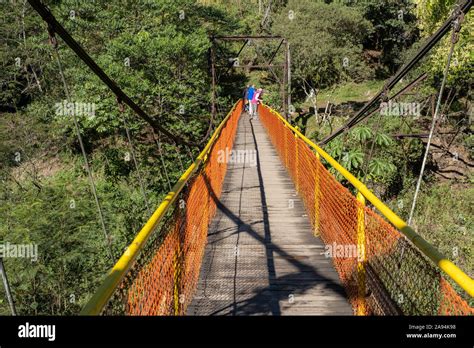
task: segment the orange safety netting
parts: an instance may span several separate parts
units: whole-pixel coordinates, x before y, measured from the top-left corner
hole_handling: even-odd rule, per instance
[[[310,148],[267,107],[260,106],[259,116],[305,204],[315,235],[320,236],[327,246],[332,246],[332,260],[356,313],[361,315],[406,314],[436,315],[441,314],[455,315],[474,314],[474,310],[442,276],[437,268],[413,245],[402,237],[401,233],[379,215],[361,202],[329,172]],[[219,151],[232,148],[242,105],[239,101],[222,129],[218,138],[211,148],[206,161],[198,173],[190,180],[171,211],[155,232],[103,311],[104,314],[153,315],[179,315],[185,313],[196,288],[206,243],[209,223],[216,211],[216,199],[220,197],[227,166],[218,160]],[[346,255],[355,250],[357,255]]]
[[[155,232],[135,263],[122,282],[103,312],[105,314],[154,315],[177,315],[184,314],[187,307],[191,301],[198,279],[203,256],[207,239],[208,225],[216,211],[216,199],[220,197],[223,181],[226,173],[227,163],[218,160],[219,151],[232,148],[239,117],[242,111],[242,102],[238,102],[221,131],[218,138],[212,147],[204,164],[198,173],[187,183],[187,187],[176,202],[173,211]]]
[[[412,315],[459,315],[474,314],[474,310],[441,275],[439,269],[428,259],[396,229],[373,210],[362,203],[328,171],[311,149],[267,107],[261,106],[259,110],[259,116],[280,156],[282,162],[291,176],[298,192],[302,198],[314,229],[314,234],[320,236],[327,246],[331,246],[333,262],[353,306],[355,313],[363,315],[399,314]]]

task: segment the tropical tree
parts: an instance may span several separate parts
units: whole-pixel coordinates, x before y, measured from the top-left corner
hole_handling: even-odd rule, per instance
[[[290,42],[291,52],[293,85],[295,95],[310,95],[316,93],[316,89],[327,87],[344,79],[359,80],[369,77],[371,74],[362,55],[362,44],[365,38],[373,29],[369,21],[363,18],[362,13],[357,9],[337,3],[328,4],[306,0],[290,0],[287,5],[278,15],[275,19],[273,27],[274,32],[287,38]]]

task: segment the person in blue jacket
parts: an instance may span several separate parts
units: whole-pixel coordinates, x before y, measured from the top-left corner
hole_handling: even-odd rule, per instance
[[[248,105],[249,101],[248,100],[248,90],[250,86],[248,85],[247,84],[243,92],[243,98],[242,96],[244,106],[244,110],[247,111],[248,111]]]
[[[256,86],[252,85],[248,88],[247,93],[247,99],[249,107],[249,111],[250,115],[252,115],[254,111],[253,109],[253,105],[251,102],[253,98],[255,91],[255,87]]]

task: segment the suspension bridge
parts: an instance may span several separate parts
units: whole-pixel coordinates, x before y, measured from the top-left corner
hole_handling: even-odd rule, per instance
[[[197,159],[186,171],[110,272],[102,285],[84,309],[83,314],[174,315],[331,314],[383,315],[414,314],[433,315],[444,314],[474,314],[473,310],[446,278],[453,280],[473,295],[473,281],[410,228],[355,177],[268,106],[260,106],[257,118],[250,120],[239,101],[234,106]],[[255,151],[257,161],[223,161],[218,158],[229,149]],[[336,180],[327,167],[332,167],[347,179],[358,193],[354,193]],[[339,252],[356,245],[357,255]],[[328,246],[335,247],[332,254],[328,255]],[[368,200],[374,208],[366,205]]]
[[[200,154],[180,178],[110,271],[82,311],[83,315],[307,315],[473,315],[474,310],[467,302],[474,295],[474,280],[427,242],[380,200],[360,181],[271,107],[260,104],[257,117],[250,119],[243,109],[243,102],[239,99],[215,130]],[[28,1],[47,23],[51,40],[57,33],[116,95],[120,103],[127,105],[156,129],[175,142],[186,143],[182,139],[170,133],[151,118],[110,79],[64,29],[40,1]],[[412,60],[401,69],[373,99],[342,128],[323,140],[322,145],[369,115],[373,108],[435,44],[472,5],[472,1],[464,1],[463,6],[433,35]],[[221,158],[232,152],[242,154],[237,161]],[[345,179],[347,186],[340,183],[331,172],[337,173]]]

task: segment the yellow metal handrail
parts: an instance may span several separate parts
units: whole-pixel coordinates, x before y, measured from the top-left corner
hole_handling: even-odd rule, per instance
[[[326,152],[306,137],[295,127],[294,127],[277,112],[267,105],[264,105],[275,115],[291,130],[308,145],[312,148],[355,187],[359,192],[377,208],[384,217],[389,221],[405,236],[426,256],[430,259],[456,283],[472,297],[474,297],[474,280],[471,278],[451,261],[443,255],[433,246],[425,240],[418,234],[401,218],[397,215],[368,189],[365,185],[354,176]]]
[[[233,106],[227,115],[214,132],[208,143],[193,163],[187,169],[182,175],[172,189],[167,195],[153,214],[140,231],[121,257],[109,272],[101,285],[80,313],[82,315],[98,315],[109,301],[118,285],[132,266],[146,242],[163,219],[168,210],[176,200],[179,194],[183,189],[185,185],[193,176],[201,166],[207,160],[207,156],[215,143],[222,129],[232,114],[232,113],[240,101],[239,99]]]

